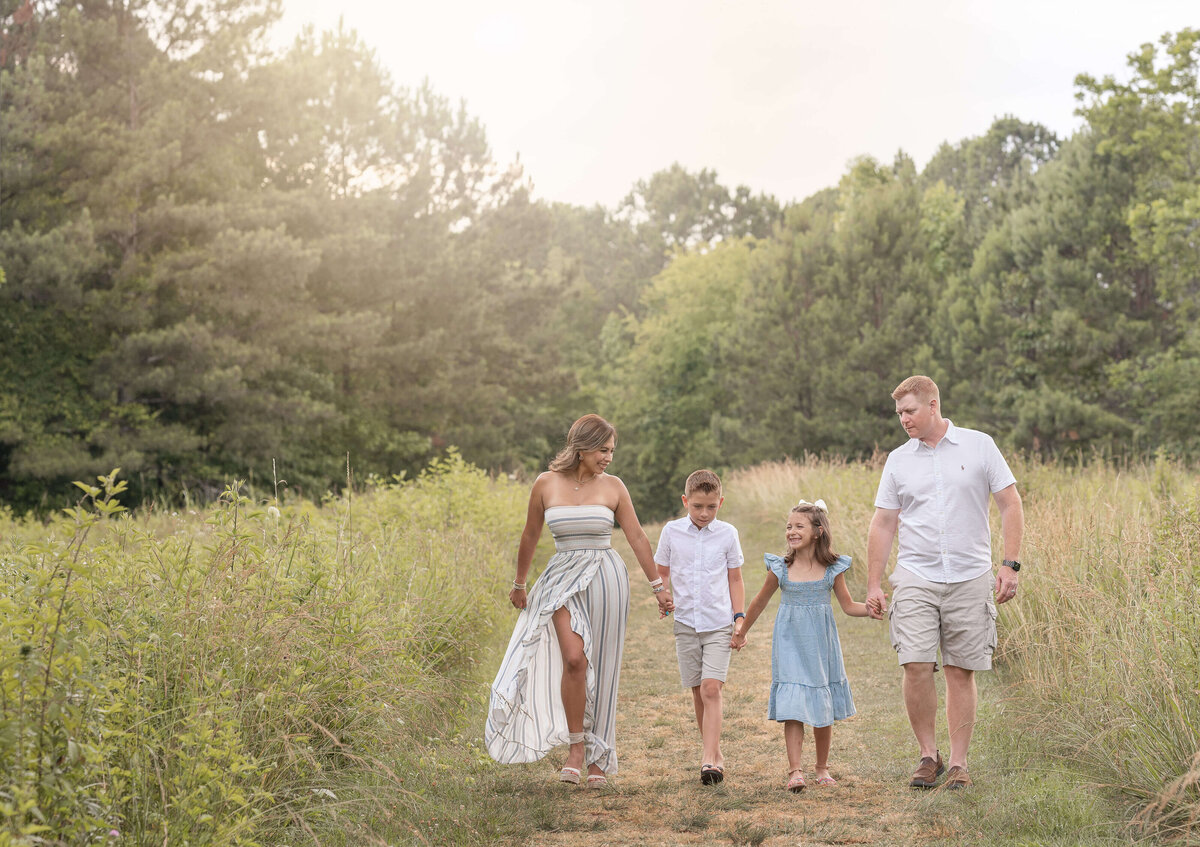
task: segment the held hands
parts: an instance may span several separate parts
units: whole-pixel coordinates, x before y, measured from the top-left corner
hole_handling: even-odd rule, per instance
[[[731,639],[730,645],[732,649],[739,651],[747,644],[747,637],[743,631],[744,627],[744,619],[740,619],[735,623]]]
[[[875,588],[868,591],[865,603],[868,615],[875,620],[882,620],[883,616],[887,609],[887,600],[886,595],[881,588]]]
[[[658,604],[660,619],[664,618],[669,614],[674,611],[675,607],[670,591],[666,589],[655,593],[655,598]]]

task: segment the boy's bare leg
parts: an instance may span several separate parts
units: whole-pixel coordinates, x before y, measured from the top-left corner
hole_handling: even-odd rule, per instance
[[[697,685],[691,688],[696,719],[698,729],[703,740],[704,728],[703,720],[704,716],[704,703],[701,694],[701,687]]]
[[[698,709],[703,745],[703,762],[723,768],[724,763],[720,747],[720,738],[722,726],[723,701],[722,697],[723,681],[715,679],[702,679],[699,689],[699,698],[702,706]]]

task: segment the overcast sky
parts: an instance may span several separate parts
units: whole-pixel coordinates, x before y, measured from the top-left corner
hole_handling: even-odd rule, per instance
[[[1125,56],[1141,44],[1200,22],[1198,0],[941,0],[739,0],[611,0],[583,3],[566,0],[452,0],[413,2],[390,0],[284,0],[285,15],[276,37],[285,44],[308,22],[320,29],[336,28],[339,16],[373,49],[399,86],[414,87],[427,77],[437,92],[465,106],[485,126],[495,159],[504,164],[518,156],[538,198],[582,204],[615,205],[636,181],[677,161],[689,169],[714,168],[725,185],[745,184],[788,203],[836,183],[853,157],[866,154],[888,162],[902,148],[923,168],[943,140],[955,141],[984,132],[994,117],[1010,113],[1068,136],[1077,126],[1073,80],[1078,72],[1126,78]]]

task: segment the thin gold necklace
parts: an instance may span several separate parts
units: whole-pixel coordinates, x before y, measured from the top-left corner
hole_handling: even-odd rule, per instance
[[[576,483],[574,490],[578,491],[581,487],[586,485],[595,480],[600,474],[593,474],[593,476],[586,482],[581,481],[580,479],[576,478]]]

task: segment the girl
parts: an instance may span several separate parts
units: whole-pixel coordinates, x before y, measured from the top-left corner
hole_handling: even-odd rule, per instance
[[[850,567],[851,557],[833,553],[825,504],[822,500],[812,503],[802,500],[789,513],[786,528],[787,551],[783,557],[765,553],[764,559],[770,573],[742,619],[735,624],[732,646],[739,650],[746,643],[746,635],[776,589],[782,587],[782,598],[776,615],[772,649],[772,681],[768,711],[769,719],[783,722],[789,767],[787,789],[796,794],[806,787],[801,757],[805,722],[812,726],[816,747],[817,785],[835,786],[828,764],[833,722],[855,714],[830,599],[831,589],[847,616],[867,617],[866,603],[852,601],[842,573]]]

